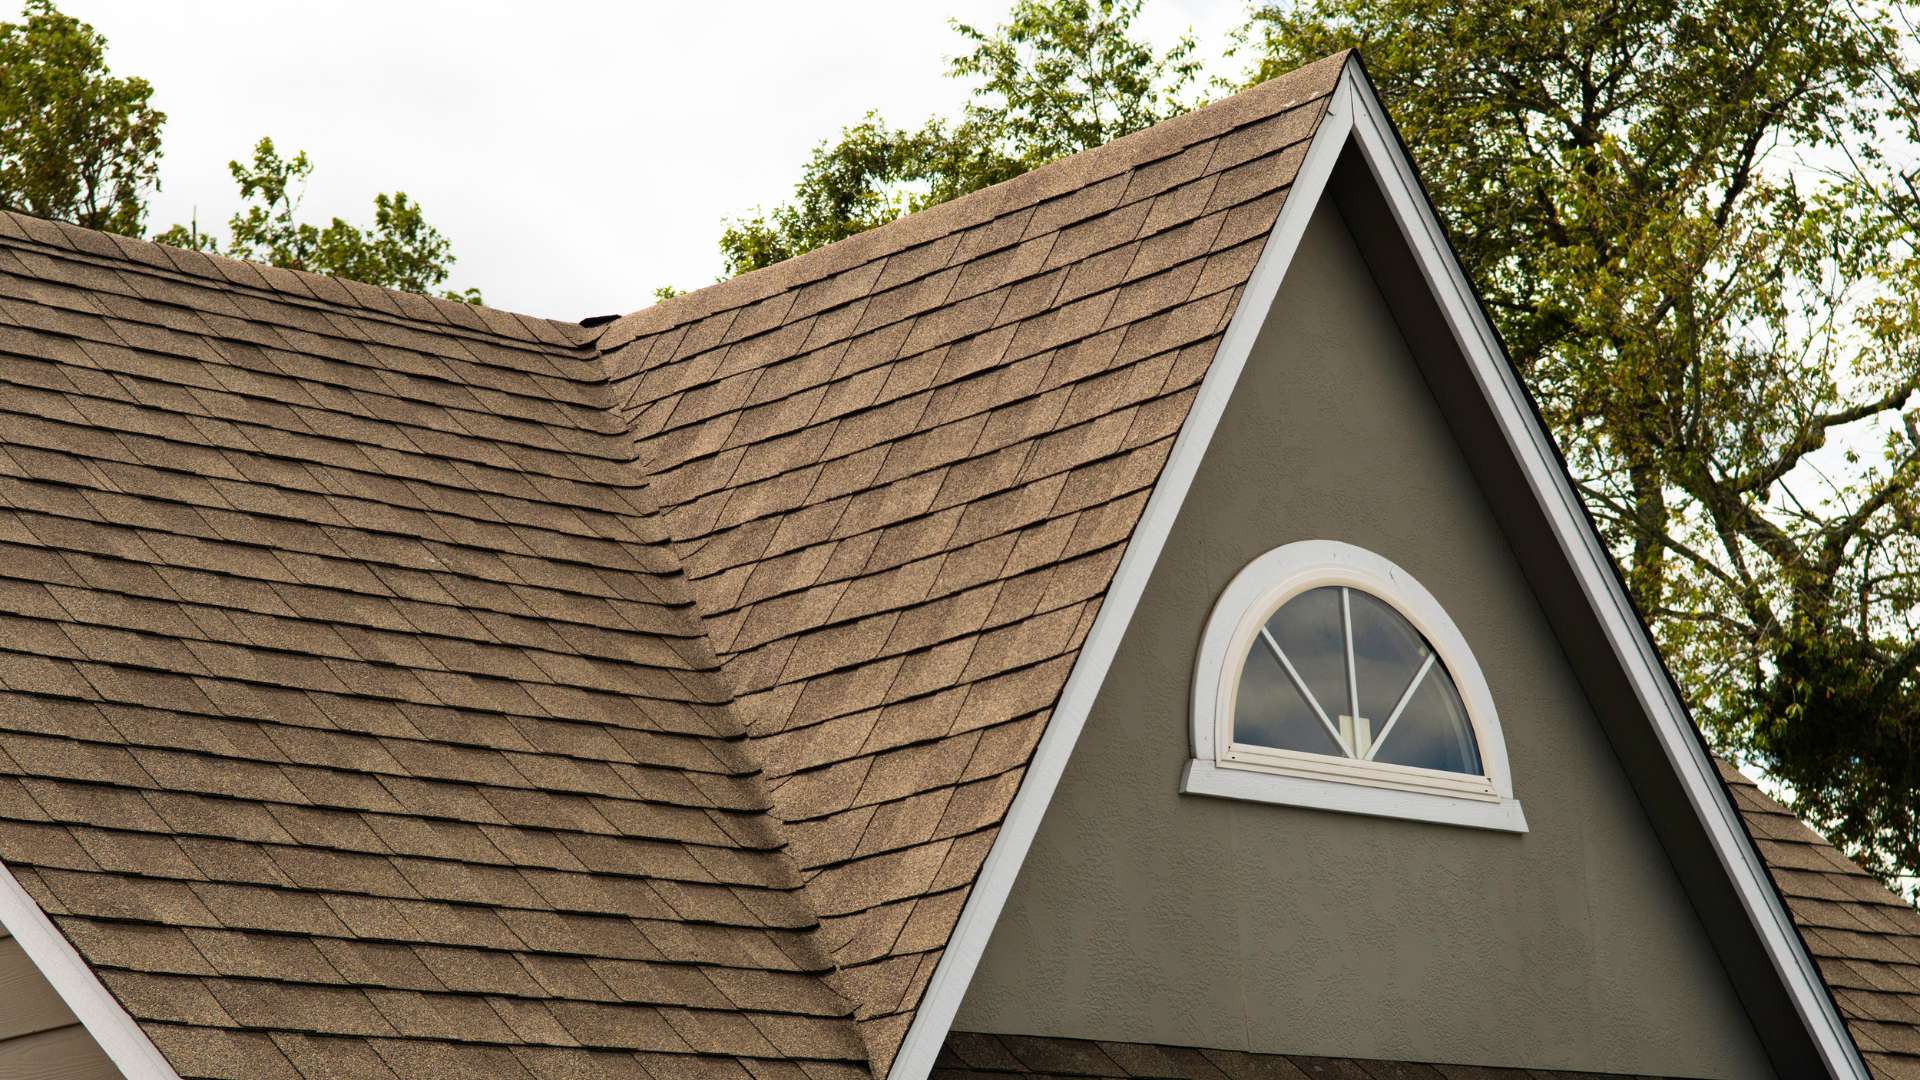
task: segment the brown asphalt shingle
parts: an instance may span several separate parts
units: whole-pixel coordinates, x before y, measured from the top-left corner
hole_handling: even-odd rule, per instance
[[[855,1003],[876,1073],[889,1067],[1167,454],[1346,60],[1340,55],[1198,112],[830,247],[614,322],[597,342],[675,550],[682,560],[751,737],[837,971],[828,980]]]
[[[822,1077],[868,1075],[849,1004],[820,979],[828,964],[689,593],[580,329],[184,253],[9,216],[0,228],[0,856],[184,1076],[686,1075],[702,1067],[802,1061]]]
[[[1736,806],[1871,1073],[1886,1080],[1920,1079],[1920,911],[1899,899],[1736,769],[1722,763],[1721,772]]]
[[[885,1075],[918,1006],[1347,58],[1344,53],[1108,146],[593,330],[0,215],[0,857],[184,1076],[633,1076],[824,1080]],[[1729,778],[1747,821],[1876,1076],[1920,1077],[1920,926],[1914,914],[1743,782]],[[954,1035],[939,1075],[1493,1077],[1497,1071]]]

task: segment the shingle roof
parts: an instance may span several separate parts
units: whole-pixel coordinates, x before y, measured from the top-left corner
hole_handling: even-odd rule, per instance
[[[1658,1080],[1653,1077],[1385,1060],[1254,1053],[1164,1045],[1027,1036],[954,1032],[950,1034],[932,1071],[931,1080],[1004,1080],[1009,1077],[1100,1080]]]
[[[1193,114],[792,261],[614,323],[601,341],[621,413],[631,424],[668,532],[685,566],[754,741],[837,970],[830,981],[856,1003],[876,1072],[890,1064],[1034,747],[1342,70],[1343,53]]]
[[[1177,120],[801,257],[591,330],[181,251],[15,216],[0,216],[0,857],[181,1074],[206,1076],[635,1075],[824,1080],[886,1073],[1341,71],[1344,53]],[[1914,1075],[1915,923],[1844,868],[1818,878],[1850,899],[1808,898],[1778,821],[1748,816],[1879,1075]]]
[[[1721,770],[1737,807],[1764,860],[1861,1053],[1875,1076],[1898,1080],[1920,1079],[1920,911],[1905,903],[1782,806],[1764,794],[1753,781],[1724,763]]]
[[[847,1003],[817,978],[826,965],[699,622],[593,358],[570,328],[6,217],[0,219],[0,857],[183,1075],[538,1075],[664,1060],[661,1075],[686,1075],[688,1058],[835,1062],[838,1074],[866,1075]]]

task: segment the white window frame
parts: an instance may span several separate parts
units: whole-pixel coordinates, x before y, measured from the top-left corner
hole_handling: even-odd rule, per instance
[[[1386,558],[1354,545],[1328,539],[1290,543],[1257,557],[1228,584],[1209,617],[1196,664],[1191,715],[1193,755],[1181,784],[1182,792],[1519,833],[1528,831],[1520,803],[1514,798],[1502,730],[1489,687],[1463,636],[1437,600],[1412,576]],[[1459,690],[1486,774],[1480,776],[1250,745],[1233,740],[1234,705],[1243,665],[1268,619],[1291,598],[1326,585],[1364,591],[1392,607],[1424,636]]]

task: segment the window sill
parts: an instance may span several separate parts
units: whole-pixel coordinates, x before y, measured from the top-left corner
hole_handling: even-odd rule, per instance
[[[1527,833],[1528,829],[1519,800],[1508,798],[1491,801],[1431,793],[1364,786],[1352,783],[1221,767],[1211,761],[1191,760],[1181,780],[1181,793],[1320,809],[1335,812],[1404,819],[1511,833]]]

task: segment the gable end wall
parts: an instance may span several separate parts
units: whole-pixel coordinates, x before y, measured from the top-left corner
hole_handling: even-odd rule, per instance
[[[1717,1077],[1771,1076],[1765,1053],[1583,691],[1344,224],[1329,204],[1317,212],[1109,675],[954,1026],[966,1030],[1157,1042],[1247,1050]],[[1189,679],[1198,638],[1214,596],[1249,559],[1279,544],[1305,538],[1336,538],[1376,550],[1410,570],[1449,608],[1491,681],[1532,832],[1517,836],[1176,795],[1177,776],[1187,760]]]

